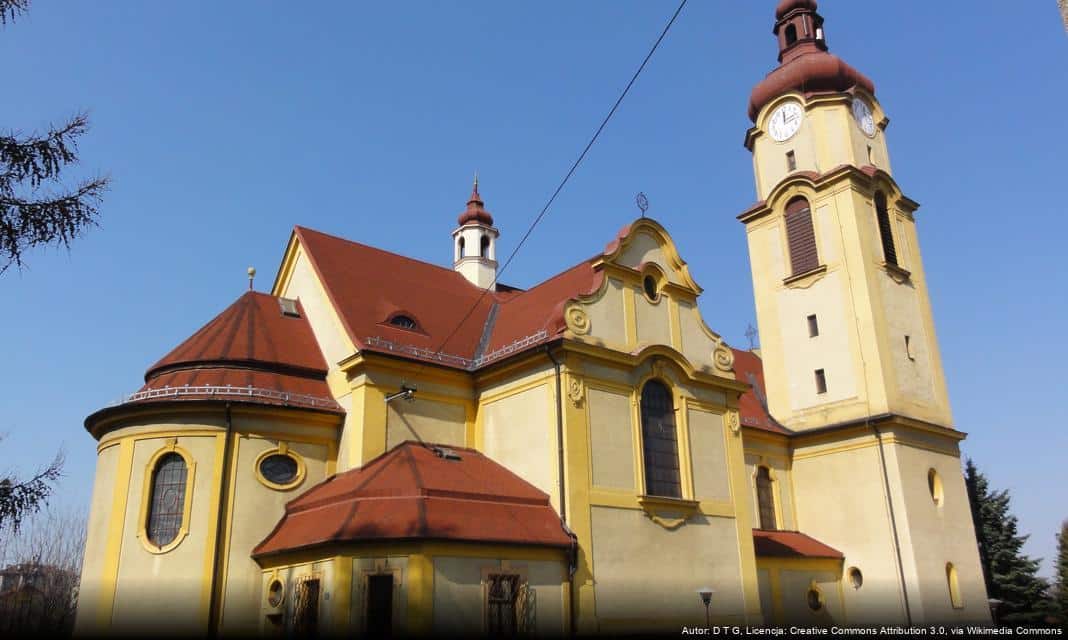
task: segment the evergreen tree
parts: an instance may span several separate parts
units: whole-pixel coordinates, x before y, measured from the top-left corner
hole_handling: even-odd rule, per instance
[[[1001,601],[997,611],[998,621],[1009,624],[1042,624],[1049,609],[1046,593],[1049,584],[1037,575],[1040,560],[1033,560],[1022,553],[1022,547],[1029,536],[1017,533],[1017,519],[1010,511],[1010,498],[1007,490],[992,491],[986,478],[969,458],[966,463],[965,477],[988,596]]]
[[[20,135],[13,133],[0,134],[0,274],[12,265],[22,267],[24,251],[37,246],[55,244],[69,247],[71,241],[96,223],[100,198],[107,185],[107,178],[88,179],[68,189],[60,184],[60,174],[63,169],[77,162],[77,138],[86,132],[89,123],[84,115],[76,115],[61,126],[51,128],[43,134]],[[28,9],[29,0],[0,0],[0,25],[5,24]]]
[[[1057,555],[1057,560],[1055,568],[1055,582],[1056,586],[1055,601],[1055,608],[1062,624],[1068,624],[1068,519],[1062,523],[1061,531],[1058,536]]]

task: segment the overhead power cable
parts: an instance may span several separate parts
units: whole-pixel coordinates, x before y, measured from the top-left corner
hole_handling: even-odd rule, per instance
[[[498,280],[515,258],[535,229],[545,216],[556,199],[575,172],[599,137],[623,101],[678,17],[688,0],[682,0],[677,8],[637,69],[590,139],[540,211],[529,226],[502,266],[498,270],[490,286],[484,290],[453,329],[433,352],[441,352],[475,311],[489,292],[495,289]],[[413,377],[417,377],[425,365],[424,362]]]

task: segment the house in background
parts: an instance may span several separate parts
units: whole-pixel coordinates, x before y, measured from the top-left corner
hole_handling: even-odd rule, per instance
[[[625,227],[592,257],[527,290],[496,284],[498,230],[476,184],[449,242],[451,266],[432,265],[298,226],[289,240],[270,294],[250,291],[149,369],[141,391],[85,420],[99,448],[77,624],[81,631],[148,630],[164,615],[171,631],[197,633],[355,632],[602,633],[668,630],[705,623],[838,625],[988,622],[989,613],[959,458],[963,433],[953,427],[916,232],[913,203],[896,183],[890,168],[885,117],[870,80],[828,51],[815,0],[783,0],[775,12],[780,65],[752,90],[746,146],[753,152],[758,202],[739,216],[747,232],[762,351],[733,350],[707,325],[698,308],[699,286],[663,225],[644,217]],[[743,287],[736,273],[707,276]],[[711,291],[702,306],[714,314],[719,302]],[[714,589],[707,612],[697,590]]]

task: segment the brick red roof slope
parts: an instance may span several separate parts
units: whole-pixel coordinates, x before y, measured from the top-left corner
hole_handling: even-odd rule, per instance
[[[145,375],[145,384],[132,398],[137,403],[177,400],[221,399],[271,405],[291,405],[341,412],[325,381],[327,366],[301,306],[297,303],[298,316],[287,316],[283,312],[278,298],[267,294],[249,291],[150,368]]]
[[[599,286],[601,275],[594,272],[590,261],[585,261],[527,291],[503,287],[486,294],[455,271],[298,226],[295,233],[339,314],[350,339],[362,350],[392,352],[375,339],[381,339],[405,347],[438,351],[469,361],[545,330],[549,333],[543,339],[525,344],[526,349],[563,331],[563,306],[567,300]],[[391,317],[402,312],[417,323],[416,330],[407,330],[388,324]],[[469,364],[445,359],[440,364],[461,368],[474,368]],[[418,357],[408,350],[405,357]]]
[[[333,543],[352,543],[394,540],[430,539],[570,548],[572,541],[546,495],[505,468],[472,449],[452,447],[460,459],[454,460],[439,456],[431,447],[410,441],[401,444],[363,466],[332,477],[286,504],[285,514],[272,532],[252,551],[253,558]]]
[[[755,555],[765,557],[797,557],[842,559],[844,555],[839,551],[805,534],[794,531],[780,531],[753,529]]]
[[[761,358],[752,352],[738,349],[732,349],[734,356],[734,370],[738,380],[750,384],[751,388],[742,395],[739,401],[739,409],[742,425],[782,434],[788,434],[792,432],[778,424],[768,413],[766,409],[766,396]]]

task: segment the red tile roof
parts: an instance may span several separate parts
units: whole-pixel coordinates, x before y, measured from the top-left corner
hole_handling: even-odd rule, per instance
[[[750,384],[751,388],[742,395],[739,401],[739,409],[742,425],[781,434],[791,434],[791,431],[783,427],[770,416],[766,407],[766,396],[761,358],[751,351],[732,349],[734,356],[734,370],[738,380]]]
[[[563,307],[567,300],[597,288],[603,275],[594,272],[590,259],[526,291],[505,287],[486,293],[455,271],[298,226],[295,233],[340,317],[348,336],[360,350],[398,353],[457,368],[476,369],[480,357],[525,339],[524,350],[549,340],[564,330]],[[418,325],[418,332],[391,326],[385,320],[400,311],[412,317]],[[416,349],[448,354],[449,358],[437,359],[417,353]]]
[[[805,534],[795,531],[778,531],[753,529],[755,555],[759,557],[796,557],[841,559],[845,556],[839,551]]]
[[[341,412],[325,381],[327,366],[299,302],[296,306],[297,316],[284,315],[278,297],[249,291],[150,368],[145,375],[145,384],[130,400],[137,403],[177,400],[225,399],[259,404],[300,406]]]
[[[365,466],[333,476],[286,504],[285,514],[272,532],[252,551],[253,558],[327,544],[422,539],[543,546],[569,548],[573,542],[545,494],[505,468],[472,449],[450,447],[460,457],[459,461],[440,457],[430,446],[408,441],[370,461]]]

